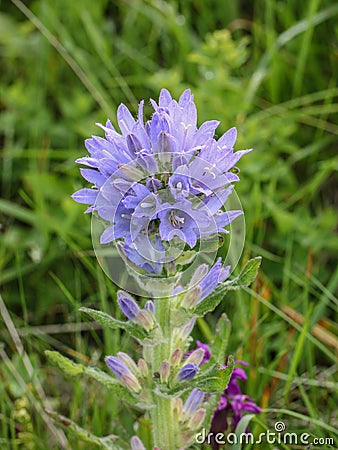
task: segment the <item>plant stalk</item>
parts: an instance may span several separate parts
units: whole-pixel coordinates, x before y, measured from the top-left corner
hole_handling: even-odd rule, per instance
[[[176,433],[173,415],[172,399],[164,397],[155,391],[154,394],[154,407],[151,412],[153,429],[154,446],[164,450],[176,450]],[[172,351],[171,346],[172,330],[170,312],[171,314],[170,299],[165,298],[155,300],[155,316],[162,330],[164,341],[153,347],[152,352],[152,368],[153,372],[158,372],[162,361],[169,360]]]

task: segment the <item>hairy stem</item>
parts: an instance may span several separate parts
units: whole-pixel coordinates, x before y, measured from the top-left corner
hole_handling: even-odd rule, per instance
[[[152,411],[152,419],[154,446],[158,447],[162,450],[172,450],[176,449],[176,438],[175,425],[173,419],[172,399],[163,397],[158,393],[154,391],[154,407]],[[172,331],[170,314],[171,312],[170,299],[165,298],[155,300],[155,316],[163,332],[164,341],[153,347],[152,352],[152,368],[153,372],[158,372],[162,361],[169,360],[171,352],[171,345]]]

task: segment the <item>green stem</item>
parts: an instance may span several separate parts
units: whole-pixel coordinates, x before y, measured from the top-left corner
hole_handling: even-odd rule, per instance
[[[152,418],[154,445],[162,450],[176,450],[176,437],[175,426],[173,418],[172,398],[165,398],[155,392],[154,393],[154,407],[151,412]],[[162,361],[169,360],[172,351],[171,346],[172,329],[170,316],[171,310],[170,303],[170,299],[164,298],[155,300],[155,316],[162,330],[164,341],[153,347],[152,352],[152,368],[153,372],[158,372]]]

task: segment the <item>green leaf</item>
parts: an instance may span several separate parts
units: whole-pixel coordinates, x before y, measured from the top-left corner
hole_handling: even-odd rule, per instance
[[[248,261],[244,268],[242,270],[238,277],[228,281],[219,284],[212,293],[196,306],[195,310],[193,311],[193,315],[200,317],[203,317],[207,313],[214,310],[222,300],[226,294],[230,290],[235,290],[249,286],[253,282],[257,275],[257,273],[261,263],[261,257],[259,256]]]
[[[260,255],[248,261],[240,273],[239,276],[232,280],[229,285],[229,289],[238,289],[249,286],[255,279],[257,275],[262,259]]]
[[[120,384],[115,378],[104,372],[98,368],[94,367],[87,367],[81,364],[74,362],[68,358],[63,356],[58,352],[54,351],[44,351],[48,359],[59,367],[62,371],[68,375],[72,376],[76,376],[80,374],[84,374],[96,380],[101,384],[105,386],[108,390],[129,403],[132,404],[136,402],[136,400],[126,387]]]
[[[122,442],[120,446],[116,441],[120,440],[119,436],[111,435],[104,437],[99,437],[84,429],[76,423],[68,418],[54,411],[50,410],[46,410],[49,416],[55,421],[60,424],[68,431],[69,431],[82,441],[89,443],[94,444],[102,448],[109,450],[124,450],[130,447]]]
[[[224,283],[220,283],[212,293],[196,306],[196,307],[193,311],[192,315],[202,317],[207,313],[214,310],[222,300],[230,288]]]
[[[116,319],[104,312],[96,310],[90,308],[82,307],[79,310],[86,313],[90,316],[96,321],[100,323],[105,327],[112,328],[110,329],[115,329],[119,328],[124,330],[134,337],[138,339],[145,339],[150,335],[146,331],[139,326],[129,321],[121,321]]]
[[[241,420],[239,422],[236,428],[235,433],[237,437],[237,442],[231,446],[231,450],[241,450],[243,444],[241,439],[243,435],[244,435],[249,424],[249,423],[254,416],[255,418],[255,414],[248,414],[244,416],[243,416]],[[248,442],[250,442],[250,435],[248,435]]]
[[[58,366],[62,371],[68,375],[73,376],[80,375],[78,374],[84,373],[85,369],[86,368],[82,365],[74,362],[68,358],[62,356],[59,352],[46,350],[45,353],[46,357],[54,364]]]
[[[209,345],[211,354],[214,355],[215,360],[220,364],[224,364],[226,357],[226,350],[230,334],[231,328],[231,323],[226,314],[224,312],[220,317],[217,323],[215,333],[215,337],[213,341]]]
[[[213,393],[220,392],[224,391],[226,389],[231,377],[232,372],[234,367],[234,360],[231,355],[228,360],[227,367],[221,369],[219,365],[216,366],[214,371],[210,374],[205,377],[198,377],[196,380],[197,382],[195,386],[196,387],[205,392]]]

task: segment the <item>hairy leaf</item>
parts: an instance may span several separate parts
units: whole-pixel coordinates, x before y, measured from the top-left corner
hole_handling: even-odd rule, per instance
[[[115,394],[129,403],[133,404],[137,401],[128,390],[123,386],[112,376],[95,367],[87,367],[81,364],[74,362],[68,358],[55,351],[45,351],[47,358],[55,364],[65,373],[71,376],[76,376],[80,374],[84,374],[96,380],[107,388],[109,389],[109,391]]]

